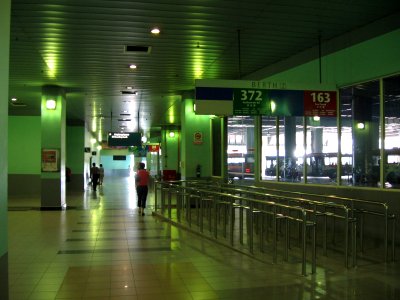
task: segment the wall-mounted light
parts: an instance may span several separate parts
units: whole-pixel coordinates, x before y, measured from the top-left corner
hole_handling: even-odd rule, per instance
[[[12,97],[11,100],[12,102],[16,102],[17,100],[17,98],[16,97]]]
[[[57,105],[56,101],[52,99],[48,99],[50,100],[46,100],[46,108],[49,110],[54,110],[56,109],[56,105]]]
[[[175,135],[175,132],[171,131],[170,130],[169,135],[172,139]]]
[[[271,111],[273,114],[276,110],[276,102],[272,100],[271,99],[270,106]]]
[[[357,128],[360,129],[364,129],[365,127],[365,123],[361,122],[358,122],[357,124]]]
[[[193,111],[196,112],[196,104],[194,102],[193,107]]]
[[[313,119],[313,121],[320,121],[320,117],[318,116],[314,116]]]

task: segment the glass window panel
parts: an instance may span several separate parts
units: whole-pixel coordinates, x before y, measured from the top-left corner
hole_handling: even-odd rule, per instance
[[[304,155],[303,134],[303,117],[280,117],[279,120],[279,180],[289,182],[301,182],[302,176]]]
[[[341,176],[342,174],[340,185],[353,185],[353,180],[352,176],[353,170],[353,142],[352,138],[353,134],[353,130],[352,123],[353,125],[352,112],[352,87],[340,89],[340,101],[341,135],[341,168]]]
[[[385,176],[384,174],[386,188],[391,188],[400,189],[400,76],[394,76],[383,80],[384,98],[385,126],[385,139],[384,143],[385,153]]]
[[[346,182],[346,177],[348,177],[347,184],[357,186],[379,187],[380,169],[380,121],[379,81],[373,81],[356,85],[340,90],[341,104],[342,134],[341,138],[342,152],[342,184]],[[349,158],[345,154],[348,150],[348,142],[352,143],[352,165],[349,165]],[[351,131],[351,140],[348,132]],[[349,174],[351,167],[351,174]]]
[[[310,183],[335,185],[337,176],[338,137],[337,126],[337,119],[333,117],[306,117],[307,125],[306,147],[307,175],[307,182]]]
[[[236,180],[241,181],[250,180],[254,180],[254,166],[255,162],[254,155],[254,116],[233,116],[228,118],[228,125],[227,129],[228,139],[227,159],[228,173],[229,180]]]
[[[263,116],[261,120],[262,124],[262,136],[261,159],[261,178],[264,180],[277,180],[277,158],[278,150],[276,130],[276,117],[267,116]]]

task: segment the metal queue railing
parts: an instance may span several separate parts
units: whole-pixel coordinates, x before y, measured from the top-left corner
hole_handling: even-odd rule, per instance
[[[271,201],[278,203],[285,203],[290,206],[295,205],[299,206],[305,209],[310,217],[315,223],[317,227],[317,219],[322,217],[322,236],[323,254],[327,257],[327,244],[328,218],[332,218],[334,220],[342,220],[344,223],[344,265],[349,268],[349,254],[351,254],[352,260],[352,267],[356,267],[356,254],[357,250],[356,237],[356,219],[350,215],[350,209],[344,205],[333,203],[332,202],[328,203],[319,201],[305,199],[305,198],[274,195],[233,187],[214,186],[218,191],[233,194],[237,194],[241,196],[253,197],[255,199]],[[209,188],[211,186],[201,182],[196,183],[192,183],[204,188],[205,184]]]
[[[273,193],[274,195],[289,196],[297,196],[306,199],[319,199],[326,203],[340,203],[346,206],[350,209],[350,217],[359,220],[360,224],[358,232],[360,240],[359,243],[362,253],[364,249],[364,239],[365,215],[372,215],[382,217],[384,222],[384,234],[383,238],[384,246],[384,262],[395,261],[395,243],[396,221],[396,215],[389,213],[389,207],[387,203],[377,201],[349,198],[330,195],[323,195],[317,194],[283,190],[264,187],[227,184],[218,183],[216,186],[221,187],[235,188],[249,191],[253,190],[268,193]],[[389,248],[389,221],[391,224],[391,260],[389,260],[388,250]]]
[[[246,217],[246,226],[249,250],[251,254],[254,254],[254,228],[255,224],[254,219],[255,215],[270,216],[273,221],[273,262],[277,262],[278,241],[277,223],[284,220],[286,226],[285,245],[283,253],[284,260],[288,262],[289,238],[288,228],[291,222],[300,224],[302,240],[301,244],[302,260],[302,274],[306,276],[307,254],[307,232],[311,238],[311,263],[312,273],[316,273],[316,233],[315,223],[309,220],[308,213],[304,208],[263,200],[257,200],[221,192],[192,187],[182,182],[167,182],[159,181],[155,183],[155,211],[171,220],[173,216],[172,210],[174,206],[176,213],[176,218],[177,222],[182,223],[182,217],[185,216],[185,223],[192,228],[192,212],[193,208],[196,216],[196,221],[200,232],[203,233],[204,228],[203,226],[204,216],[206,216],[208,221],[208,229],[214,238],[218,240],[218,234],[221,230],[223,235],[226,239],[227,235],[227,224],[229,224],[229,243],[233,247],[235,243],[235,225],[236,211],[239,210],[239,241],[243,245],[243,214],[245,211]],[[260,251],[264,253],[264,240],[263,227],[261,227],[259,236],[260,240]],[[289,213],[294,211],[297,212],[299,217],[295,217]],[[219,229],[221,222],[223,227]],[[175,198],[175,204],[172,203]]]

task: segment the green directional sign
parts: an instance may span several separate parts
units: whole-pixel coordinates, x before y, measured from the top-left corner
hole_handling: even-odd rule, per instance
[[[268,96],[267,90],[263,89],[252,89],[241,88],[237,89],[234,89],[233,106],[233,115],[271,115],[271,102]]]

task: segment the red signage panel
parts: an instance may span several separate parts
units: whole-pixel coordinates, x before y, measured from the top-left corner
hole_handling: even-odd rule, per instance
[[[310,116],[331,117],[336,117],[337,113],[337,95],[336,91],[311,91],[307,90],[309,91],[304,91],[304,116]]]

